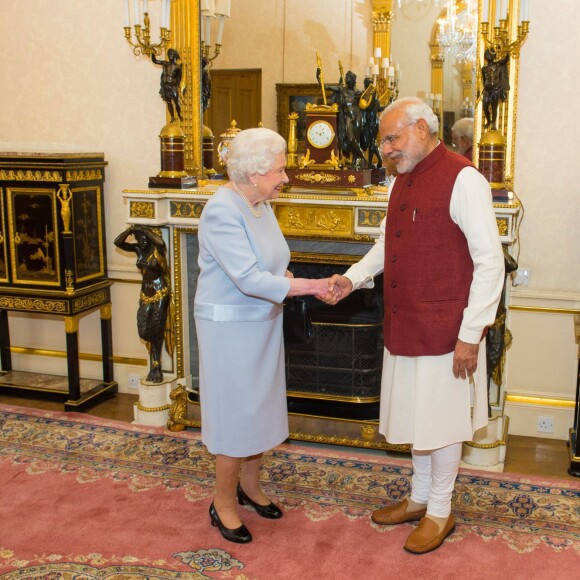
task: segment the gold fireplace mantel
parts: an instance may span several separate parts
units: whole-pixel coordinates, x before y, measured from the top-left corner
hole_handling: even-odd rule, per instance
[[[302,189],[284,193],[272,204],[285,236],[318,239],[339,239],[357,242],[368,242],[378,237],[380,224],[386,213],[388,202],[387,188],[377,185],[367,197],[330,190]],[[122,192],[127,202],[127,223],[174,227],[196,227],[204,205],[217,188],[217,185],[208,185],[194,189],[182,190],[160,189],[127,189]],[[503,244],[511,245],[517,237],[518,219],[521,207],[518,200],[494,204],[499,234]]]

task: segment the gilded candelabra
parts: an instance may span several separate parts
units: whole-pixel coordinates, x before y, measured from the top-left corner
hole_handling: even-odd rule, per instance
[[[201,26],[202,56],[210,63],[216,59],[221,52],[222,44],[222,39],[225,23],[225,19],[230,17],[231,8],[230,7],[230,0],[202,0],[200,11],[202,21]],[[218,20],[218,26],[217,39],[214,48],[214,53],[210,57],[211,47],[211,23],[216,17]]]
[[[483,0],[481,18],[481,29],[483,56],[485,63],[481,68],[478,80],[478,97],[481,96],[484,125],[482,134],[478,146],[478,165],[480,172],[489,180],[495,201],[507,201],[513,188],[513,177],[512,173],[513,155],[507,148],[508,140],[512,137],[515,125],[513,99],[510,93],[513,84],[517,79],[517,67],[521,48],[529,32],[529,0]],[[495,25],[490,28],[491,21]]]
[[[124,27],[125,37],[132,49],[135,56],[144,55],[148,57],[152,55],[160,55],[164,49],[168,48],[171,38],[171,32],[169,28],[170,14],[170,8],[171,4],[170,0],[162,0],[162,11],[159,42],[155,43],[151,42],[151,24],[148,9],[148,0],[142,0],[143,25],[141,25],[141,11],[139,2],[135,0],[134,27],[134,40],[133,40],[129,18],[129,0],[125,0],[125,20]]]
[[[511,41],[509,37],[509,20],[506,18],[499,20],[499,25],[493,27],[493,31],[490,36],[489,22],[485,21],[481,23],[481,33],[485,44],[485,48],[494,50],[498,58],[502,58],[509,53],[511,58],[515,59],[519,59],[521,47],[525,41],[529,32],[529,20],[521,21],[517,27],[517,36],[515,40]]]
[[[366,73],[366,76],[372,79],[372,84],[376,89],[380,102],[381,106],[386,106],[398,98],[398,86],[400,78],[400,73],[398,64],[390,63],[389,58],[382,57],[382,51],[380,47],[374,48],[374,56],[369,57],[369,62]]]

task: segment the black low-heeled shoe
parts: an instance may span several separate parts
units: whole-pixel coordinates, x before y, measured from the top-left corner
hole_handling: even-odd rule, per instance
[[[248,543],[252,541],[252,536],[251,534],[244,524],[243,524],[237,528],[233,529],[225,527],[221,521],[213,502],[212,503],[209,509],[210,522],[213,527],[217,526],[223,538],[231,542],[238,543]]]
[[[242,489],[238,482],[237,491],[238,504],[243,505],[249,505],[254,508],[257,513],[262,517],[270,519],[277,519],[283,516],[281,509],[272,502],[265,506],[258,504],[248,497]]]

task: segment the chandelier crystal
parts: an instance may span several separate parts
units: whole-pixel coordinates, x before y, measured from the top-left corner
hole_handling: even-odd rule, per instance
[[[462,63],[475,63],[477,48],[477,36],[478,8],[477,1],[473,0],[466,0],[465,5],[465,9],[458,12],[458,0],[448,0],[446,7],[446,17],[438,19],[439,31],[439,42],[443,50],[445,55],[454,56],[457,62]]]

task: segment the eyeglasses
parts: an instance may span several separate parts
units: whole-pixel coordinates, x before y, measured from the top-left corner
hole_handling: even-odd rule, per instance
[[[416,123],[412,122],[392,134],[386,135],[380,142],[380,147],[382,147],[386,144],[393,145],[393,143],[397,140],[399,136],[398,134],[405,129],[410,126]]]

